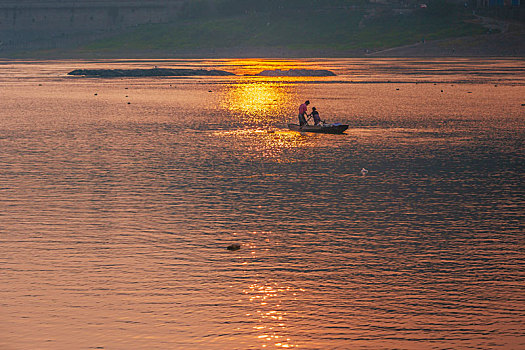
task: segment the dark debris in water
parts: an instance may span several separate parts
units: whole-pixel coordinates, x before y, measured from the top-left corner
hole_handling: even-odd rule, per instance
[[[227,248],[227,250],[234,251],[239,250],[241,247],[241,245],[237,243],[236,243],[229,245]]]

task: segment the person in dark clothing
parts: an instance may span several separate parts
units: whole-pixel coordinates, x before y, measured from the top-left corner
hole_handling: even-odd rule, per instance
[[[312,111],[310,115],[314,120],[314,125],[319,125],[321,122],[320,116],[317,110],[316,111],[316,107],[312,107]]]

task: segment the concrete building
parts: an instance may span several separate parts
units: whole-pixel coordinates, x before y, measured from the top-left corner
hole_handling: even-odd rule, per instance
[[[521,22],[525,21],[525,11],[522,5],[521,0],[476,0],[475,5],[476,13],[480,15],[499,18],[503,19],[521,21]]]
[[[521,1],[519,0],[477,0],[475,5],[479,8],[500,7],[520,7],[521,5]]]
[[[175,20],[185,0],[180,0],[58,0],[5,0],[0,2],[0,50],[17,49],[51,48],[69,44],[81,36],[88,37],[96,37],[102,34],[145,23],[160,23]]]

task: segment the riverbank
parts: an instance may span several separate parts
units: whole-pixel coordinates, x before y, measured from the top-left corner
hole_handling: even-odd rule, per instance
[[[462,37],[449,39],[420,42],[410,45],[406,45],[383,50],[378,50],[367,54],[366,56],[379,57],[525,57],[525,32],[520,32],[489,34]]]
[[[269,58],[350,57],[444,57],[453,56],[478,57],[509,56],[518,57],[525,56],[525,25],[518,21],[500,20],[479,16],[451,4],[440,6],[436,3],[434,7],[402,9],[376,6],[349,8],[318,8],[306,7],[298,10],[303,18],[313,18],[315,22],[296,25],[297,14],[290,9],[279,11],[266,9],[256,12],[231,11],[221,15],[207,16],[201,13],[168,23],[140,25],[112,33],[96,39],[80,38],[73,44],[69,42],[46,49],[31,47],[13,50],[0,46],[0,57],[7,58],[79,59],[106,58],[242,58],[252,57]]]
[[[486,34],[474,36],[468,36],[450,39],[421,41],[413,44],[383,49],[372,50],[367,49],[336,50],[327,48],[321,49],[294,49],[283,47],[237,47],[161,50],[123,50],[108,52],[97,52],[78,50],[51,50],[32,52],[21,52],[0,58],[78,59],[129,58],[145,59],[152,58],[308,58],[315,57],[319,58],[366,57],[525,57],[525,32],[513,32],[511,33]]]
[[[157,49],[142,50],[132,49],[107,50],[63,49],[0,53],[0,58],[14,59],[94,59],[135,58],[139,59],[160,58],[306,58],[315,57],[319,58],[366,57],[525,57],[525,32],[521,27],[519,30],[497,33],[464,36],[455,38],[419,41],[411,44],[382,49],[365,49],[361,48],[349,49],[317,48],[293,48],[281,46],[248,46],[226,47]]]

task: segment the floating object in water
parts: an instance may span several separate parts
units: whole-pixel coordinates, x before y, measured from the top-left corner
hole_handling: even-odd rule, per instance
[[[241,247],[241,245],[237,243],[236,243],[229,245],[227,248],[227,250],[234,251],[239,250]]]
[[[127,104],[130,104],[130,102],[127,102]]]
[[[97,96],[99,94],[95,93],[94,96]]]
[[[363,168],[361,169],[361,173],[364,177],[369,171],[367,169]]]
[[[346,130],[347,130],[349,126],[345,124],[337,123],[332,124],[310,125],[299,126],[298,124],[288,124],[288,128],[293,131],[304,132],[324,133],[331,134],[342,134]]]

